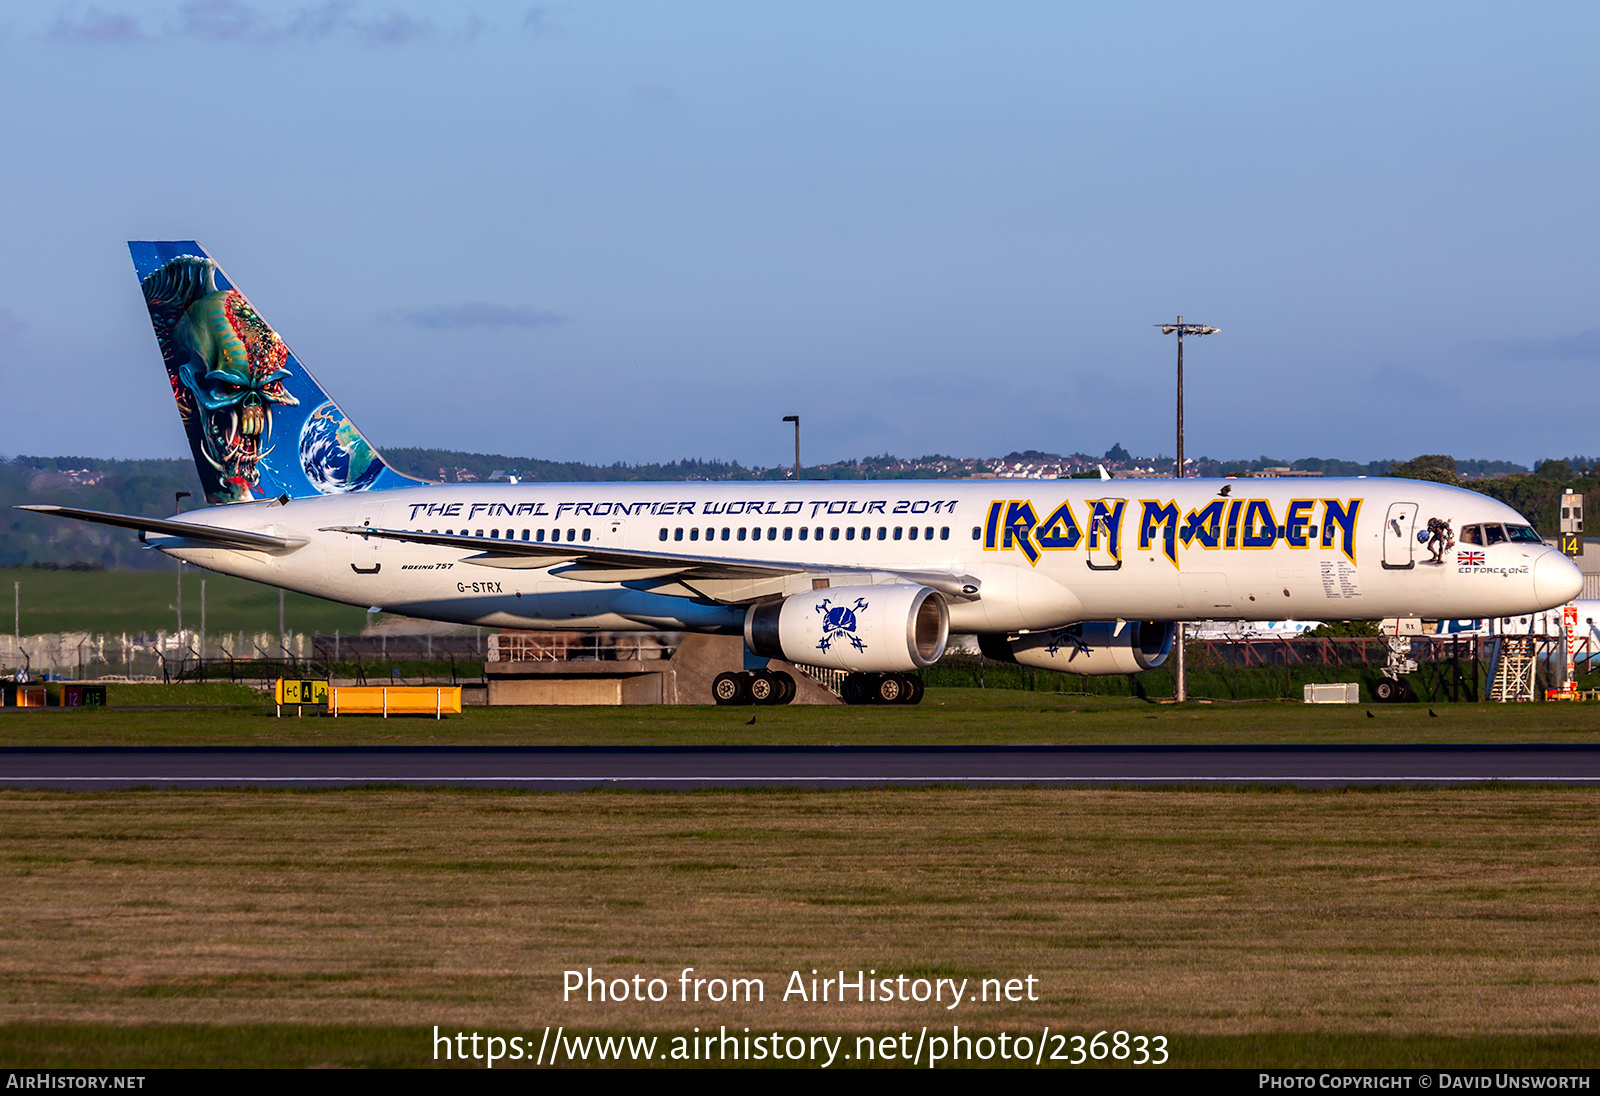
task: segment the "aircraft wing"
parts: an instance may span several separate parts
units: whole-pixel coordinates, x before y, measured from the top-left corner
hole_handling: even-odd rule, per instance
[[[276,552],[292,551],[308,543],[304,538],[287,538],[203,524],[46,505],[20,505],[17,509],[58,516],[167,536],[176,536],[195,542],[224,548]]]
[[[901,571],[890,568],[837,566],[809,561],[776,561],[612,548],[592,544],[498,540],[472,536],[354,526],[324,527],[321,532],[334,532],[472,551],[462,562],[498,568],[552,568],[552,573],[573,580],[612,583],[670,578],[716,580],[761,579],[808,573],[893,573],[961,600],[976,599],[981,583],[973,576],[934,571]]]

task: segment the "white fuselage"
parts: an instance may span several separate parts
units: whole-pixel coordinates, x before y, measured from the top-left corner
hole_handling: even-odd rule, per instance
[[[738,606],[849,568],[848,582],[907,582],[907,573],[966,575],[979,581],[976,597],[950,601],[951,631],[1015,633],[1092,620],[1471,618],[1534,612],[1568,602],[1582,586],[1577,568],[1551,547],[1526,541],[1452,547],[1438,563],[1418,535],[1434,517],[1459,530],[1478,522],[1526,526],[1513,510],[1479,493],[1418,481],[1362,478],[1273,480],[947,480],[581,484],[459,484],[231,505],[184,513],[183,520],[306,540],[303,546],[278,554],[207,547],[150,534],[147,542],[195,565],[337,601],[435,620],[513,628],[726,630]],[[589,571],[580,578],[562,577],[567,560],[510,568],[474,564],[469,551],[320,530],[365,524],[373,528],[478,535],[486,542],[559,538],[578,554],[586,545],[691,558],[793,564],[799,569],[790,583],[681,583],[659,576],[617,583]]]

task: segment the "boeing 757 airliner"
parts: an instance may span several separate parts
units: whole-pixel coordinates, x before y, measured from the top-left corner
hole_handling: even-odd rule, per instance
[[[1580,593],[1581,573],[1512,509],[1480,493],[1400,479],[788,482],[573,484],[426,484],[392,470],[210,256],[195,242],[133,242],[130,249],[209,506],[163,520],[42,505],[26,509],[132,529],[154,549],[204,568],[347,603],[436,620],[518,629],[668,630],[742,634],[752,655],[873,675],[884,696],[915,695],[902,675],[937,661],[951,632],[977,633],[984,651],[1031,666],[1091,674],[1135,672],[1162,664],[1177,621],[1231,619],[1485,618],[1537,612],[1563,604]]]

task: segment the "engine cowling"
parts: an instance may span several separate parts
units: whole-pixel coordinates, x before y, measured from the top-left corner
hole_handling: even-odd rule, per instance
[[[1133,674],[1157,668],[1164,663],[1172,648],[1176,628],[1172,622],[1094,621],[1044,632],[1025,634],[1015,638],[997,634],[979,635],[980,649],[985,657],[1000,661],[1084,675]]]
[[[745,619],[745,646],[758,657],[779,658],[796,663],[856,672],[912,671],[932,665],[943,654],[949,633],[948,607],[939,592],[919,585],[897,584],[874,586],[834,587],[814,590],[750,608]]]

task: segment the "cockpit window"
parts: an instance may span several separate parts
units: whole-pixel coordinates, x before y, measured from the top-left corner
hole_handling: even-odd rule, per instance
[[[1486,545],[1493,545],[1505,542],[1507,538],[1503,527],[1498,524],[1491,524],[1483,526],[1486,536]]]
[[[1542,539],[1534,528],[1525,525],[1507,524],[1506,530],[1512,542],[1523,543],[1532,543],[1543,544]]]
[[[1481,526],[1472,525],[1463,528],[1458,543],[1482,546],[1484,542]]]

